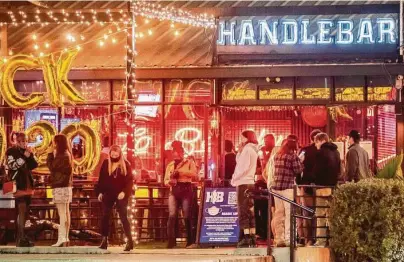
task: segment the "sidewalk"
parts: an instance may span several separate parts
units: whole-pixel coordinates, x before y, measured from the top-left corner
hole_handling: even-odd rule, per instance
[[[56,260],[59,262],[87,262],[91,261],[102,262],[147,261],[173,261],[178,262],[187,261],[210,262],[272,262],[272,258],[265,256],[265,249],[248,249],[238,250],[234,248],[202,249],[136,249],[130,252],[123,252],[121,247],[111,247],[107,251],[92,247],[73,247],[65,248],[43,247],[24,248],[6,247],[0,247],[0,262],[16,261],[47,262],[51,260]]]

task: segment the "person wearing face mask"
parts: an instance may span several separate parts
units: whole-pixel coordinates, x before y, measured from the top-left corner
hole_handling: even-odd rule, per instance
[[[191,246],[193,237],[192,226],[192,221],[191,214],[193,197],[192,184],[197,178],[197,168],[194,159],[191,157],[184,158],[184,149],[180,141],[174,141],[172,144],[172,151],[173,161],[168,164],[166,169],[164,183],[166,186],[170,186],[170,193],[168,201],[169,213],[169,218],[167,227],[168,229],[167,235],[169,240],[167,248],[172,248],[176,246],[176,225],[179,205],[181,205],[187,233],[187,247]]]
[[[258,153],[258,142],[255,133],[250,130],[242,131],[242,142],[239,148],[236,158],[236,167],[231,182],[232,186],[236,187],[237,193],[238,214],[240,230],[242,230],[243,236],[236,247],[256,247],[256,236],[255,219],[253,209],[254,203],[253,199],[246,197],[245,192],[246,190],[255,188],[255,176],[257,167]]]
[[[29,214],[29,208],[34,187],[34,182],[32,174],[32,170],[36,168],[38,164],[34,158],[31,148],[27,147],[27,143],[25,133],[19,132],[15,134],[16,139],[15,144],[6,151],[6,160],[10,179],[15,181],[17,189],[14,195],[15,199],[15,205],[18,214],[17,221],[17,226],[16,247],[31,247],[35,245],[32,242],[28,240],[24,232],[25,224]]]
[[[102,209],[103,209],[101,230],[102,238],[102,242],[99,248],[103,249],[107,249],[108,245],[109,226],[109,222],[113,207],[115,203],[122,223],[125,234],[127,238],[127,242],[124,251],[129,251],[133,249],[133,242],[127,211],[128,203],[131,193],[133,185],[133,176],[129,162],[125,160],[122,154],[121,148],[117,145],[113,145],[110,150],[108,159],[103,162],[100,173],[97,187],[98,199],[102,204]]]

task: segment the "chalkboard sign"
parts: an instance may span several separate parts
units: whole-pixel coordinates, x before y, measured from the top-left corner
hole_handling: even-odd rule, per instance
[[[200,236],[200,244],[229,245],[237,243],[239,236],[239,231],[237,207],[237,196],[235,188],[206,188],[204,194],[204,198]]]

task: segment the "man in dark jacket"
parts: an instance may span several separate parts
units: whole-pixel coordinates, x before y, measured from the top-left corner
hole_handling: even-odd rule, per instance
[[[296,183],[299,185],[309,185],[314,184],[314,176],[313,172],[316,161],[318,150],[315,145],[314,140],[315,136],[322,131],[318,129],[314,129],[310,134],[310,138],[311,144],[307,146],[302,149],[300,155],[304,158],[303,163],[304,167],[302,175],[296,177]],[[298,219],[297,221],[299,237],[302,238],[301,243],[307,245],[312,245],[314,241],[313,236],[313,231],[312,228],[316,227],[312,220],[308,220]],[[313,207],[314,193],[312,188],[301,188],[299,191],[299,195],[302,196],[297,199],[298,202],[308,207]],[[309,216],[309,213],[304,212],[304,215]]]
[[[316,134],[315,140],[315,144],[318,150],[319,150],[313,173],[316,186],[330,186],[330,188],[321,188],[316,190],[316,206],[319,206],[316,209],[317,223],[317,237],[316,246],[325,246],[327,241],[327,228],[326,228],[329,208],[323,208],[328,206],[328,201],[332,193],[332,188],[337,185],[341,170],[341,161],[337,146],[329,141],[328,135],[324,133]]]
[[[9,171],[9,177],[16,182],[17,191],[15,195],[15,200],[16,208],[18,212],[16,246],[19,247],[32,247],[33,243],[28,240],[25,235],[24,230],[26,220],[29,214],[29,206],[31,202],[31,197],[34,187],[34,182],[31,171],[37,167],[38,165],[30,148],[28,148],[26,138],[24,133],[16,133],[16,144],[7,150],[6,153],[7,166]]]
[[[232,178],[236,165],[236,155],[234,151],[234,146],[231,140],[225,140],[224,149],[225,149],[224,164],[224,184],[226,187],[230,187],[230,182]]]
[[[367,152],[360,145],[360,134],[357,130],[352,130],[349,134],[349,149],[346,156],[346,180],[350,182],[355,181],[353,182],[358,182],[359,180],[372,177],[372,175],[369,166],[369,157]]]

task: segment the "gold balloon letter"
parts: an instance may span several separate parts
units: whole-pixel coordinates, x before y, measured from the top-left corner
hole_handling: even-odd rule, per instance
[[[39,67],[37,59],[24,55],[18,55],[13,57],[7,62],[3,65],[0,71],[0,90],[1,94],[4,99],[11,107],[16,108],[30,108],[34,107],[38,105],[44,101],[44,95],[41,93],[32,93],[27,96],[23,96],[19,94],[15,88],[13,81],[15,74],[17,70],[22,68],[27,70],[32,69]]]
[[[7,146],[7,138],[5,132],[5,128],[0,126],[0,163],[3,163]]]
[[[97,131],[93,129],[90,125],[82,123],[71,123],[60,132],[68,137],[68,141],[72,141],[74,137],[79,136],[84,140],[84,153],[83,157],[79,160],[74,160],[74,174],[81,174],[93,171],[98,163],[101,152],[101,143],[99,135]]]
[[[63,105],[60,98],[60,91],[59,84],[57,78],[57,74],[56,67],[54,62],[53,55],[47,55],[49,56],[42,57],[39,61],[42,67],[43,74],[45,83],[50,97],[50,104],[54,106],[59,107]]]
[[[39,173],[50,173],[46,165],[47,151],[51,145],[53,138],[57,133],[55,127],[49,122],[44,120],[40,120],[32,124],[25,132],[29,142],[33,142],[37,141],[37,136],[42,136],[42,143],[41,143],[33,148],[33,153],[37,160],[39,167],[35,170]]]
[[[57,63],[57,79],[60,90],[65,97],[66,95],[72,104],[84,102],[85,100],[80,93],[73,85],[68,79],[68,74],[72,66],[72,62],[76,56],[79,50],[71,50],[66,52],[62,52]]]

